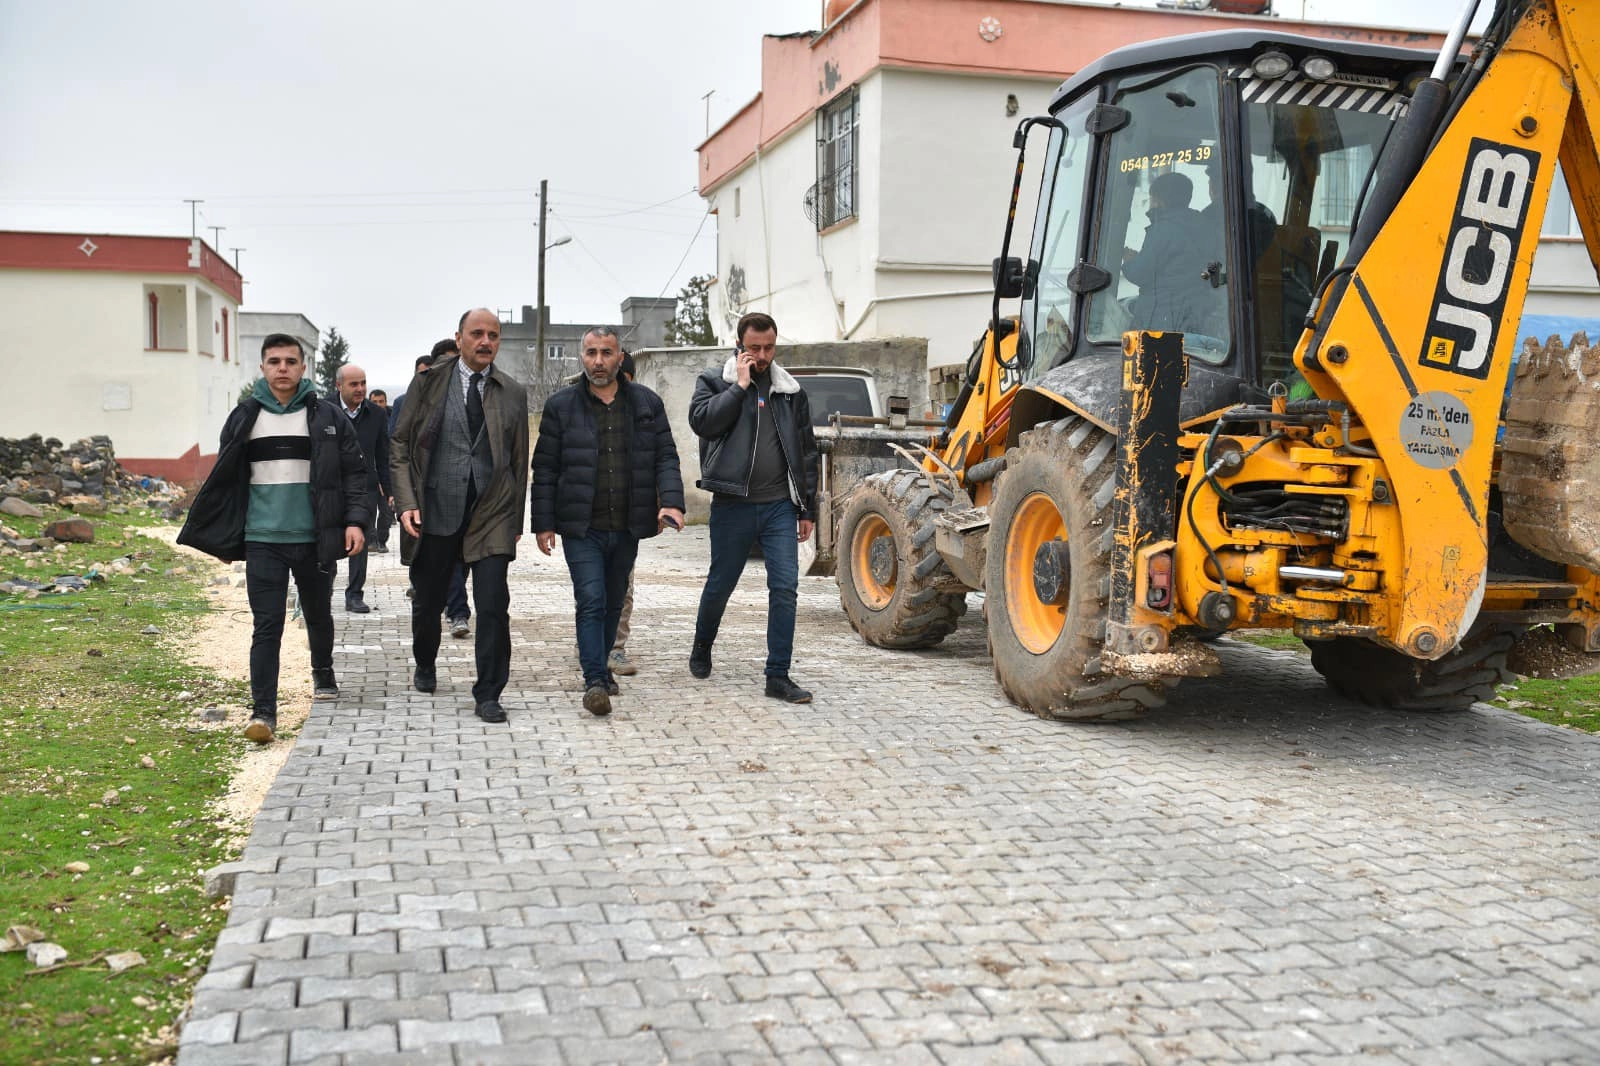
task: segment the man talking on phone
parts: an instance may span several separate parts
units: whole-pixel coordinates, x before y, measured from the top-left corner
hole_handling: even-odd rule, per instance
[[[765,695],[791,703],[809,703],[813,696],[790,679],[798,590],[798,546],[813,534],[819,456],[806,395],[794,377],[776,363],[777,326],[772,316],[756,312],[744,315],[735,327],[739,347],[722,368],[707,369],[697,379],[690,410],[690,426],[701,439],[701,477],[696,484],[713,493],[710,516],[711,560],[699,607],[689,669],[694,678],[708,678],[712,669],[711,651],[727,604],[755,542],[760,542],[767,572],[768,603]]]
[[[531,524],[539,551],[549,556],[559,533],[573,586],[576,608],[576,635],[585,688],[582,706],[597,718],[611,713],[610,698],[621,693],[608,661],[640,542],[668,528],[681,530],[684,518],[684,494],[678,455],[662,401],[655,392],[620,375],[623,353],[615,328],[598,325],[584,333],[581,344],[582,378],[552,394],[545,404],[532,461]]]

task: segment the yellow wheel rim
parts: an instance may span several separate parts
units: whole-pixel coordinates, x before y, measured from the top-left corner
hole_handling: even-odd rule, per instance
[[[895,590],[895,581],[879,582],[872,572],[871,554],[873,546],[881,537],[892,537],[892,531],[887,523],[879,514],[868,514],[863,517],[856,527],[851,546],[852,573],[854,585],[861,602],[872,611],[881,610],[889,605]]]
[[[1056,643],[1065,625],[1066,597],[1060,604],[1041,601],[1034,579],[1034,562],[1040,546],[1056,540],[1067,540],[1063,518],[1053,500],[1045,494],[1033,493],[1023,499],[1017,510],[1005,548],[1005,597],[1010,625],[1020,644],[1032,654],[1043,654]]]

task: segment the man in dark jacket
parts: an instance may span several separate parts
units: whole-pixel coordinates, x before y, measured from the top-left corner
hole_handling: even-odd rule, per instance
[[[345,364],[336,371],[336,385],[340,410],[348,419],[357,436],[367,468],[367,486],[374,503],[375,514],[389,495],[389,437],[386,414],[381,408],[366,400],[367,380],[364,370],[352,364]],[[345,606],[347,612],[366,614],[372,610],[363,599],[369,549],[365,547],[350,557]],[[373,541],[375,530],[369,530],[368,542]]]
[[[333,635],[331,592],[338,559],[361,551],[372,514],[364,460],[353,429],[334,404],[319,400],[305,375],[305,358],[299,342],[286,334],[271,334],[262,341],[262,378],[224,422],[216,464],[193,502],[178,541],[229,562],[245,559],[247,588],[254,624],[250,658],[252,712],[245,736],[261,744],[272,740],[276,729],[279,659],[290,576],[295,580],[310,646],[315,698],[331,698],[339,695],[332,663]]]
[[[441,635],[440,614],[444,607],[451,568],[459,561],[470,571],[479,620],[475,643],[477,677],[472,689],[476,715],[486,723],[507,721],[499,699],[509,678],[511,647],[507,574],[519,540],[529,470],[527,394],[524,385],[494,367],[500,344],[500,322],[494,312],[479,307],[464,314],[458,325],[459,355],[446,357],[412,380],[390,445],[391,479],[397,516],[403,531],[402,560],[412,568],[413,687],[429,694],[437,688],[435,663]]]
[[[1133,327],[1157,330],[1173,330],[1210,335],[1218,332],[1217,313],[1222,306],[1209,279],[1210,262],[1218,259],[1223,233],[1190,206],[1194,186],[1187,176],[1175,171],[1157,177],[1150,184],[1149,222],[1140,250],[1124,249],[1122,273],[1141,289],[1132,302]]]
[[[736,327],[739,348],[721,369],[711,368],[697,377],[688,420],[700,439],[701,475],[697,485],[713,493],[710,520],[711,561],[698,612],[689,668],[695,678],[708,678],[712,667],[711,652],[724,611],[754,544],[759,540],[766,563],[768,594],[766,695],[793,703],[809,702],[812,695],[790,679],[798,586],[798,544],[810,538],[813,528],[819,457],[806,394],[792,375],[776,364],[777,327],[771,316],[758,312],[743,315]]]
[[[585,685],[583,706],[596,717],[611,713],[610,696],[620,692],[608,663],[639,543],[668,527],[683,528],[684,498],[678,455],[662,401],[654,391],[620,377],[623,353],[615,329],[603,326],[590,329],[582,338],[583,379],[556,391],[545,403],[533,459],[531,525],[540,551],[549,556],[559,533],[576,600],[576,633]]]

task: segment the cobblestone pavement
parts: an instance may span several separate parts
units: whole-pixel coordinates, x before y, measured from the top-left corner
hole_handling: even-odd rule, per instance
[[[816,704],[797,708],[762,698],[764,586],[753,562],[732,606],[709,681],[693,681],[684,665],[707,547],[703,528],[648,542],[641,553],[632,655],[641,667],[606,720],[582,712],[565,566],[526,547],[513,569],[514,659],[506,726],[485,726],[470,713],[471,641],[446,641],[436,696],[409,692],[407,604],[395,555],[374,557],[371,616],[340,616],[340,701],[317,706],[257,820],[238,873],[232,914],[183,1032],[179,1063],[1037,1063],[1344,1062],[1417,1064],[1600,1062],[1600,740],[1487,708],[1443,717],[1370,712],[1332,697],[1301,656],[1224,642],[1228,677],[1181,685],[1166,708],[1135,724],[1071,726],[1041,722],[1008,705],[992,680],[977,604],[946,647],[914,654],[865,647],[844,621],[831,580],[803,581],[796,680],[816,690]]]

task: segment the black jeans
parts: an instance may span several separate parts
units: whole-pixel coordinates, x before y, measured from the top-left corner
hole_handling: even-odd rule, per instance
[[[253,631],[250,655],[250,680],[253,713],[275,720],[276,713],[281,641],[285,624],[289,581],[292,576],[299,594],[299,607],[306,625],[313,670],[333,667],[334,630],[330,598],[337,565],[322,565],[317,562],[316,544],[246,543],[246,587],[253,618]]]
[[[472,690],[475,702],[498,700],[508,681],[510,656],[508,569],[512,556],[498,554],[464,565],[472,580],[472,595],[478,618],[475,640],[477,679]],[[415,593],[412,602],[413,655],[418,668],[434,668],[441,637],[440,615],[445,605],[452,568],[461,562],[461,549],[467,522],[454,535],[423,534],[411,564],[411,578]]]
[[[376,527],[373,540],[378,545],[387,547],[391,528],[394,520],[394,513],[381,489],[374,489]]]
[[[349,558],[348,577],[345,597],[347,602],[363,597],[368,567],[368,552],[365,545],[362,551]],[[369,529],[365,531],[365,535],[369,540],[373,535],[373,531]]]

